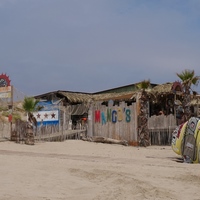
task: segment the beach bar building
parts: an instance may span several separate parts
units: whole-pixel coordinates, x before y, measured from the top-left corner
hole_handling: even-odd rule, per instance
[[[78,130],[85,129],[87,137],[94,137],[94,136],[110,138],[120,140],[127,140],[130,145],[138,145],[142,128],[142,123],[144,123],[140,117],[141,112],[141,100],[142,92],[135,86],[138,84],[132,84],[126,86],[115,88],[94,93],[88,93],[65,91],[56,91],[34,96],[41,101],[55,102],[59,102],[59,126],[61,131]],[[147,125],[150,137],[150,144],[169,144],[171,141],[171,134],[177,125],[177,110],[179,105],[182,100],[183,92],[181,88],[181,85],[178,81],[173,83],[167,83],[159,85],[151,84],[151,88],[146,91],[148,98],[146,111]],[[162,110],[162,116],[160,113]]]

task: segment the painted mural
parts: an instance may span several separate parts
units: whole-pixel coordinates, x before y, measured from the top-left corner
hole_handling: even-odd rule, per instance
[[[59,123],[59,112],[58,105],[56,104],[54,104],[50,101],[46,101],[44,102],[40,102],[39,101],[38,106],[42,106],[42,110],[41,110],[37,112],[33,113],[35,118],[36,118],[37,122],[38,127],[39,126],[44,125],[58,125]]]

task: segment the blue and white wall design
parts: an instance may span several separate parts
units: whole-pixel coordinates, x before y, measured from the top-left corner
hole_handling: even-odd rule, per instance
[[[44,125],[58,125],[59,123],[59,113],[58,104],[52,104],[52,102],[48,101],[44,101],[46,102],[40,102],[36,105],[41,106],[43,107],[41,111],[35,112],[33,113],[35,118],[36,118],[37,122],[38,127],[39,126]]]
[[[50,111],[41,111],[34,113],[34,117],[35,117],[37,121],[37,125],[55,125],[59,124],[59,111],[57,110],[52,110]]]

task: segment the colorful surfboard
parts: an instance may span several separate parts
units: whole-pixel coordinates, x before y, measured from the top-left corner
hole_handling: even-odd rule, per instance
[[[183,124],[182,124],[176,128],[177,129],[173,132],[172,143],[172,148],[175,153],[182,156],[183,157],[185,162],[192,163],[200,163],[200,119],[195,117],[191,117],[188,121]]]

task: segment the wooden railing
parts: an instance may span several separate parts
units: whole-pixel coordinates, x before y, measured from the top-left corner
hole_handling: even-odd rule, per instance
[[[53,125],[55,126],[43,126],[33,129],[33,134],[34,140],[35,142],[40,141],[63,141],[69,139],[80,139],[81,137],[86,135],[86,129],[67,130],[64,130],[63,127],[59,127],[58,125]],[[19,142],[25,140],[27,133],[26,126],[26,122],[21,121],[19,120],[15,125],[12,132],[11,139],[13,141]]]
[[[174,116],[175,115],[167,115],[169,116],[164,115],[161,115],[157,116],[152,116],[148,121],[148,125],[149,133],[150,137],[151,145],[171,145],[172,135],[173,132],[177,125],[176,124],[176,120]]]

